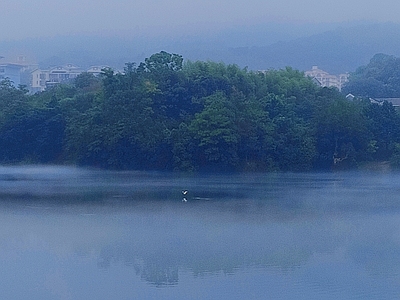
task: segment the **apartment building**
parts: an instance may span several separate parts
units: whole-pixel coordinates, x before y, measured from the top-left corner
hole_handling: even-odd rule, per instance
[[[72,64],[67,64],[63,66],[59,66],[44,70],[40,69],[36,69],[31,72],[31,81],[30,88],[31,92],[35,92],[44,91],[45,89],[61,83],[65,83],[69,82],[74,79],[80,74],[84,72],[87,72],[97,76],[100,74],[102,69],[107,67],[105,66],[93,66],[88,69],[83,69],[79,67]]]
[[[36,67],[36,65],[28,61],[24,55],[20,55],[15,57],[6,59],[6,58],[0,55],[0,80],[7,78],[11,81],[12,84],[16,87],[21,84],[29,86],[29,82],[25,78],[24,74],[29,70]]]
[[[2,80],[6,78],[10,79],[14,86],[18,86],[21,82],[21,77],[20,75],[25,66],[21,64],[15,63],[4,62],[4,63],[0,61],[0,80]]]
[[[310,77],[312,78],[323,87],[335,87],[339,89],[340,92],[342,88],[342,87],[348,80],[349,74],[347,73],[336,75],[329,74],[329,73],[318,68],[318,66],[313,66],[311,70],[305,72],[305,75]]]

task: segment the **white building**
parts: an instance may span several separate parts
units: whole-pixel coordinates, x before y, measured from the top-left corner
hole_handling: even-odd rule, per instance
[[[340,92],[342,87],[348,80],[349,75],[348,73],[336,75],[332,75],[327,72],[320,69],[316,66],[313,66],[311,70],[305,72],[305,75],[310,77],[316,80],[321,86],[326,87],[335,87],[339,89]]]
[[[106,66],[93,66],[86,70],[83,69],[72,64],[66,64],[68,65],[54,67],[46,70],[36,69],[31,72],[31,83],[30,88],[31,92],[45,91],[45,89],[61,83],[66,83],[76,78],[80,74],[84,72],[90,73],[97,76],[102,72],[101,70]]]
[[[0,63],[0,80],[7,78],[11,80],[14,86],[18,86],[21,82],[21,75],[20,77],[21,70],[25,67],[23,66],[18,64],[10,63]]]
[[[0,80],[7,78],[12,82],[12,84],[16,87],[21,84],[25,85],[29,85],[24,75],[28,70],[35,67],[35,64],[27,61],[25,56],[21,55],[11,60],[3,61],[4,57],[0,56]]]
[[[102,73],[102,69],[105,69],[110,67],[108,66],[91,66],[86,72],[90,73],[96,76],[100,75]]]

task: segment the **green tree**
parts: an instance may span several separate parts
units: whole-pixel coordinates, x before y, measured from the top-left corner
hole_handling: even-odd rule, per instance
[[[239,137],[237,129],[235,125],[235,113],[231,104],[222,92],[218,92],[204,99],[205,105],[204,110],[196,115],[190,125],[190,129],[198,146],[198,153],[196,153],[196,160],[201,168],[206,168],[227,170],[235,168],[238,163],[237,146]]]
[[[373,157],[376,160],[389,160],[395,148],[394,144],[400,142],[400,117],[391,103],[384,101],[380,106],[367,100],[363,102],[364,111],[363,113],[366,117],[368,121],[367,126],[373,137],[372,138],[374,146]]]
[[[371,137],[368,131],[366,119],[362,112],[361,106],[343,99],[337,99],[331,103],[324,109],[318,112],[316,116],[316,128],[317,148],[319,156],[317,160],[317,168],[344,167],[355,167],[357,162],[361,161],[367,150]]]

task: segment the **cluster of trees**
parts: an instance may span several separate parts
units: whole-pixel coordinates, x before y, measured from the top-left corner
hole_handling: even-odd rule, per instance
[[[211,62],[184,62],[180,55],[161,52],[153,55],[138,65],[128,63],[122,74],[106,68],[100,78],[83,72],[73,82],[56,86],[43,92],[31,95],[23,87],[15,88],[7,79],[0,83],[0,163],[26,162],[55,163],[69,163],[106,168],[129,169],[226,171],[252,170],[257,171],[287,170],[294,171],[354,167],[363,162],[390,160],[395,164],[400,162],[400,117],[390,103],[378,105],[365,101],[348,101],[335,89],[318,87],[301,72],[289,68],[262,72],[252,72],[234,65]]]
[[[359,67],[355,72],[351,74],[349,81],[346,85],[343,90],[344,93],[351,93],[355,95],[363,97],[382,98],[391,98],[400,97],[400,58],[390,55],[380,53],[373,56],[368,65]]]

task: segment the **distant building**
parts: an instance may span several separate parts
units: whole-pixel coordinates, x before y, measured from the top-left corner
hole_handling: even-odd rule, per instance
[[[392,104],[394,108],[395,107],[400,107],[400,98],[369,98],[369,99],[371,103],[375,103],[379,105],[382,105],[384,101],[386,101]]]
[[[97,76],[101,74],[103,69],[109,68],[109,66],[92,66],[85,72],[90,73],[96,76]]]
[[[47,70],[36,69],[31,72],[31,90],[35,92],[38,91],[42,91],[47,88],[62,83],[67,82],[75,78],[84,71],[77,66],[70,64],[66,64],[68,65],[54,67]]]
[[[36,63],[29,62],[24,55],[20,55],[3,62],[4,56],[0,56],[0,80],[7,78],[17,87],[19,84],[26,85],[31,93],[43,91],[47,88],[52,87],[58,84],[73,81],[80,73],[87,72],[96,76],[100,75],[105,68],[109,68],[109,66],[102,65],[96,66],[91,66],[87,70],[72,64],[68,64],[61,66],[52,67],[48,69],[40,69]]]
[[[314,81],[315,82],[323,87],[335,87],[339,89],[339,91],[341,91],[342,87],[348,80],[349,75],[348,73],[337,75],[332,75],[327,72],[320,69],[316,66],[313,66],[311,70],[305,72],[305,75],[311,77]]]
[[[26,80],[25,75],[31,68],[35,68],[35,64],[27,61],[25,56],[21,55],[12,59],[14,60],[2,61],[4,57],[0,55],[0,80],[7,78],[11,81],[13,85],[17,87],[19,84],[25,85],[29,85],[29,80]]]
[[[14,86],[17,86],[21,84],[21,71],[24,67],[25,66],[19,64],[13,63],[0,63],[0,80],[7,78],[11,80]]]
[[[36,69],[31,72],[31,81],[30,88],[31,92],[36,92],[43,91],[47,88],[52,87],[58,84],[62,83],[66,83],[76,78],[80,73],[87,72],[97,76],[102,72],[101,70],[107,66],[93,66],[86,70],[83,69],[72,64],[66,64],[68,65],[54,67],[46,70]]]

